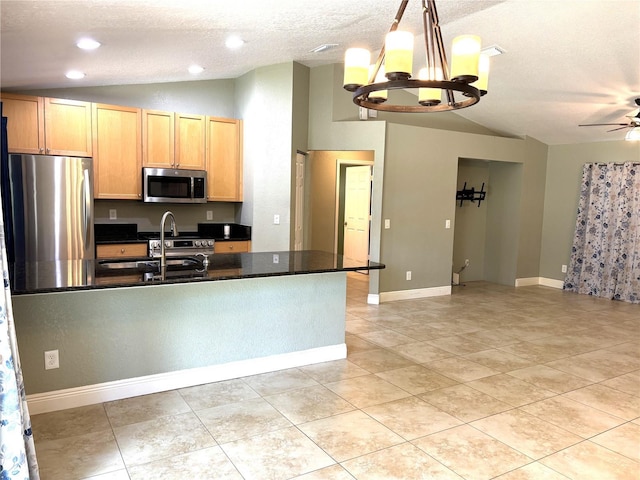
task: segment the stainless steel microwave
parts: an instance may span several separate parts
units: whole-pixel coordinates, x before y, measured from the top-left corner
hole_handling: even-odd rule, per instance
[[[144,167],[142,176],[143,182],[142,188],[143,192],[143,201],[157,203],[206,203],[207,172],[202,170],[173,169]]]

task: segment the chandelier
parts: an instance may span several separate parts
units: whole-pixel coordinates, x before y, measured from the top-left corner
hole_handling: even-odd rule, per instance
[[[449,68],[441,34],[435,0],[422,0],[422,19],[425,42],[425,67],[419,70],[418,79],[412,76],[414,38],[412,33],[397,29],[409,0],[402,0],[398,11],[375,64],[371,65],[371,53],[364,48],[349,48],[345,54],[344,88],[353,93],[354,104],[370,109],[393,112],[410,113],[450,111],[469,107],[479,102],[481,97],[487,93],[489,58],[480,52],[480,38],[473,35],[458,36],[453,40],[451,69]],[[387,101],[388,91],[398,89],[418,91],[418,98],[415,105],[394,104]]]

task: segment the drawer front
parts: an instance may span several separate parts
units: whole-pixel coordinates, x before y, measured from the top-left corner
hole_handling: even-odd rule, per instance
[[[250,243],[249,241],[225,241],[223,242],[216,242],[214,248],[215,254],[234,253],[241,253],[248,252]]]
[[[143,257],[147,256],[148,252],[146,243],[132,243],[130,244],[102,244],[96,246],[96,254],[97,258],[108,258],[131,257]]]

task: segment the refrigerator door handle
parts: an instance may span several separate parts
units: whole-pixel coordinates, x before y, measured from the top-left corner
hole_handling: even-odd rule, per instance
[[[92,225],[91,212],[91,192],[90,177],[90,173],[88,169],[84,169],[83,172],[84,179],[83,183],[84,201],[84,225],[85,229],[84,236],[84,243],[86,247],[90,239],[90,230]]]

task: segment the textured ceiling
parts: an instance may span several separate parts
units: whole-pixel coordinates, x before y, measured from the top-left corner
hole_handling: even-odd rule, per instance
[[[45,0],[0,0],[1,31],[0,80],[2,89],[15,90],[235,78],[260,66],[296,61],[310,67],[341,62],[346,47],[364,46],[377,51],[398,7],[398,0],[368,0],[360,2],[340,0],[307,1],[303,0],[87,0],[67,1]],[[640,0],[438,0],[437,4],[446,46],[456,34],[479,33],[485,46],[496,44],[506,49],[506,54],[493,59],[488,95],[477,105],[458,114],[505,135],[528,135],[549,144],[575,143],[623,139],[625,131],[606,133],[607,127],[576,127],[581,123],[623,122],[634,107],[632,100],[640,95]],[[401,26],[417,33],[422,31],[418,0],[411,0]],[[82,36],[96,37],[104,46],[93,52],[80,51],[73,44]],[[223,44],[229,34],[237,34],[247,42],[240,50],[230,51]],[[72,68],[84,71],[88,75],[81,81],[66,80],[63,73]],[[185,69],[194,62],[206,68],[199,76],[190,75]],[[323,43],[339,44],[336,48],[320,53],[309,52]]]

